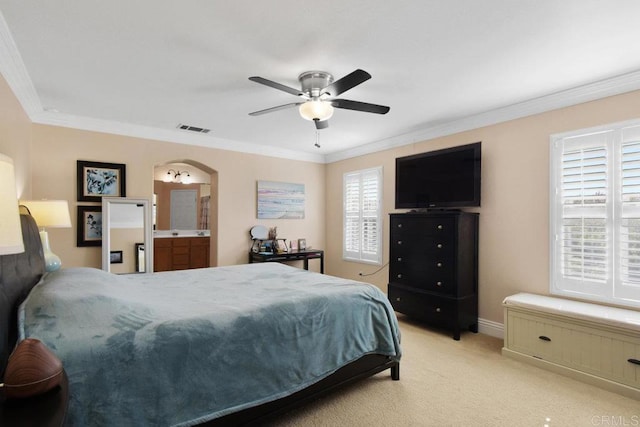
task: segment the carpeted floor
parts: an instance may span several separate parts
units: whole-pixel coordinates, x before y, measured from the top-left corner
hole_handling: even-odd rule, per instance
[[[501,355],[502,340],[481,334],[464,333],[459,341],[454,341],[447,332],[429,328],[399,315],[402,334],[403,357],[401,363],[401,381],[392,381],[387,371],[338,391],[308,405],[277,418],[271,425],[276,426],[540,426],[556,427],[567,426],[640,426],[640,402],[527,364],[506,358]]]

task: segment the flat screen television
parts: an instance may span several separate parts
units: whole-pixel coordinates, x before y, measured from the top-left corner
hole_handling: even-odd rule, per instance
[[[395,208],[401,209],[458,208],[480,206],[481,154],[481,142],[397,158],[396,159]]]

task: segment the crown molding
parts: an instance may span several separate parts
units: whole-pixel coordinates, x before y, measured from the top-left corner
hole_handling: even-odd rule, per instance
[[[206,147],[272,157],[319,163],[325,163],[324,155],[308,153],[218,138],[211,135],[198,134],[176,129],[165,129],[53,112],[44,109],[4,17],[0,10],[0,72],[3,76],[29,118],[33,123],[78,129],[168,142]]]
[[[271,147],[217,138],[211,135],[193,134],[176,129],[165,129],[45,111],[4,18],[0,10],[0,71],[32,122],[37,123],[127,136],[241,152],[265,156],[320,163],[330,163],[478,128],[603,98],[640,89],[640,70],[611,78],[518,103],[463,118],[432,126],[427,126],[411,132],[369,143],[355,148],[323,155]]]
[[[47,111],[43,111],[30,116],[33,123],[77,129],[166,142],[198,146],[257,155],[318,163],[324,163],[324,155],[290,150],[214,137],[210,135],[175,129],[166,129],[127,123],[105,120]]]
[[[437,125],[423,128],[412,132],[366,144],[355,148],[325,155],[325,162],[330,163],[377,152],[414,143],[428,140],[528,116],[624,93],[640,89],[640,70],[626,74],[529,100]]]
[[[1,11],[0,12],[0,73],[2,74],[18,100],[29,117],[34,114],[42,111],[42,105],[19,52],[11,34],[7,24]]]

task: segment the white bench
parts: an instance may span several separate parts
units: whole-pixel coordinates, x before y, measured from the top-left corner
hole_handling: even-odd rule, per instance
[[[562,374],[575,378],[640,400],[640,311],[617,308],[534,294],[520,293],[506,298],[503,303],[504,311],[505,336],[502,354]]]

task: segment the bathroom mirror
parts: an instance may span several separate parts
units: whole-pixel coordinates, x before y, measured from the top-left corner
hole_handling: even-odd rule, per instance
[[[148,200],[144,199],[105,197],[102,201],[103,232],[102,237],[102,269],[113,273],[122,274],[145,272],[153,272],[153,249],[151,213]]]
[[[209,220],[208,215],[210,203],[211,185],[207,183],[196,182],[189,184],[166,182],[154,180],[155,210],[155,230],[209,230]]]

